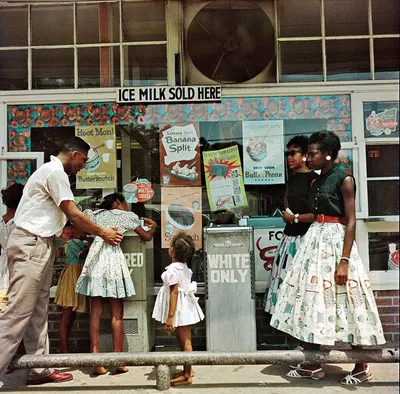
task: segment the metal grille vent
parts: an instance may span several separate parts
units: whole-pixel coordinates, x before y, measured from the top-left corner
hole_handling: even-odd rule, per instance
[[[138,326],[138,319],[124,319],[124,329],[125,335],[138,335],[139,331]],[[110,335],[112,334],[111,327],[111,320],[109,319],[102,319],[101,322],[100,329],[100,333],[103,335]]]

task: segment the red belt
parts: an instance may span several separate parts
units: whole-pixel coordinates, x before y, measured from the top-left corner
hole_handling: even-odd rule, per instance
[[[316,221],[319,223],[336,223],[345,224],[345,221],[343,217],[334,216],[330,216],[322,214],[318,214],[315,220]]]

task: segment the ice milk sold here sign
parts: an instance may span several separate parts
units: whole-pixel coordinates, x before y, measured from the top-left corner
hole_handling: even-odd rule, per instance
[[[222,96],[222,87],[220,86],[210,85],[212,86],[164,86],[142,87],[130,87],[117,89],[116,103],[146,103],[169,102],[178,102],[189,101],[193,102],[216,101],[220,101]]]

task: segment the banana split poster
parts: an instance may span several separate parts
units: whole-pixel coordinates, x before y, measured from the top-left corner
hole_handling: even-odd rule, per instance
[[[199,133],[199,123],[189,124],[160,125],[160,182],[161,186],[185,186],[192,187],[201,185],[201,175]]]

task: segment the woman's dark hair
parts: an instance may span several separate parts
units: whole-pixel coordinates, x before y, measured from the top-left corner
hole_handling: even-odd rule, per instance
[[[295,146],[301,149],[302,153],[307,153],[308,149],[309,140],[308,137],[301,135],[300,136],[296,136],[291,139],[290,140],[287,144],[286,147],[288,148],[291,146]]]
[[[113,193],[104,197],[99,207],[99,209],[111,210],[112,208],[113,203],[116,201],[123,202],[125,201],[125,197],[122,194],[118,193]]]
[[[328,153],[332,156],[332,161],[336,159],[341,148],[340,138],[335,133],[326,130],[322,130],[314,133],[310,136],[309,141],[309,145],[313,144],[317,144],[320,151],[324,153]]]
[[[195,251],[195,246],[192,237],[188,235],[183,232],[180,232],[174,236],[171,243],[171,246],[174,250],[174,255],[177,260],[183,263],[190,263],[191,260]]]
[[[14,183],[7,188],[2,190],[1,191],[3,203],[8,207],[6,208],[15,209],[16,209],[22,197],[24,187],[25,186],[19,183]]]

